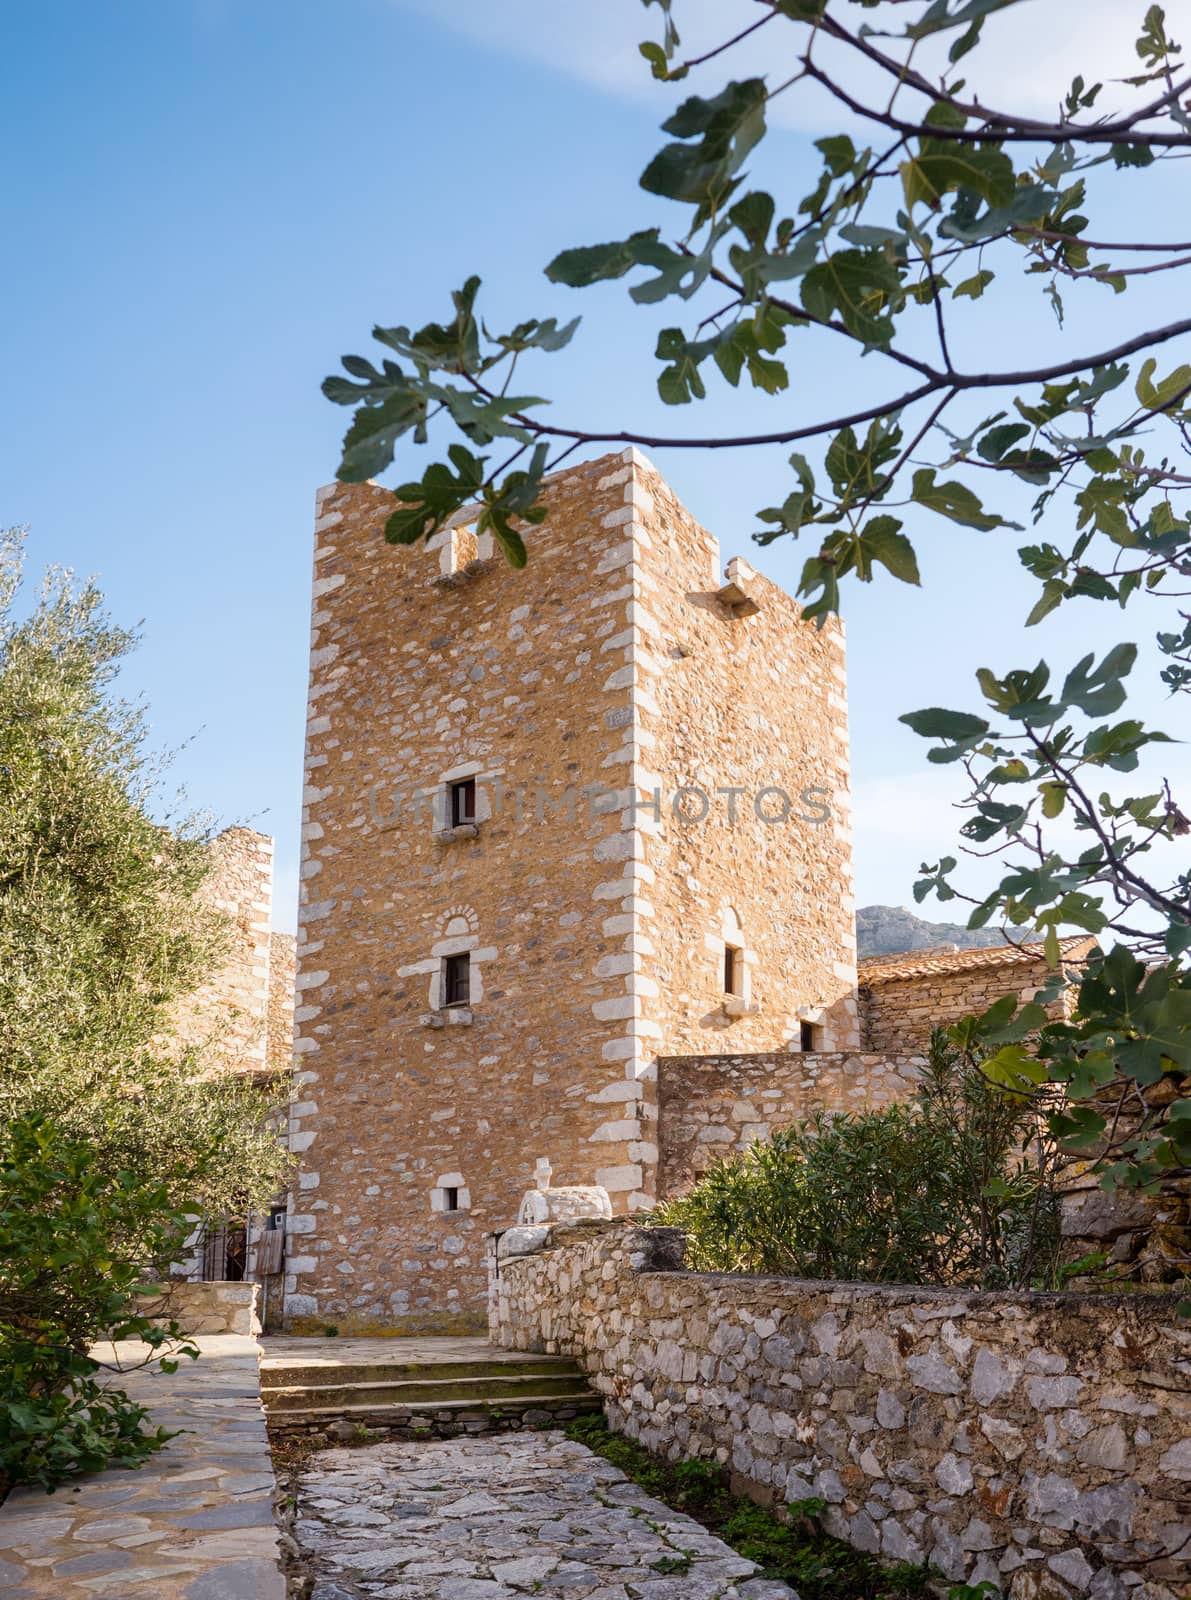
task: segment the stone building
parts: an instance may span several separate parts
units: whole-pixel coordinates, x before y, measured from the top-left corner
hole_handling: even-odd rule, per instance
[[[946,1026],[966,1015],[979,1013],[1010,992],[1022,1002],[1032,999],[1054,976],[1038,944],[1016,945],[1004,944],[985,948],[924,950],[868,958],[859,962],[858,973],[862,1037],[867,1051],[925,1050],[933,1028]],[[1059,941],[1063,967],[1078,968],[1096,942],[1091,936],[1075,936]],[[1047,1008],[1054,1017],[1067,1014],[1071,1004],[1070,988]]]
[[[293,1020],[294,938],[271,929],[274,843],[271,837],[237,824],[224,830],[212,841],[213,870],[203,889],[201,898],[227,921],[230,935],[223,963],[210,981],[185,999],[176,1012],[170,1034],[178,1044],[202,1050],[204,1068],[221,1073],[261,1076],[288,1072],[291,1060]]]
[[[211,980],[177,1007],[171,1031],[170,1046],[196,1051],[200,1070],[230,1081],[249,1080],[274,1102],[285,1099],[281,1086],[292,1065],[295,938],[271,929],[274,844],[272,838],[244,826],[233,826],[220,833],[212,843],[213,869],[201,897],[227,921],[228,943],[222,964]],[[281,1205],[272,1213],[196,1233],[189,1242],[185,1259],[175,1265],[176,1277],[217,1280],[276,1276],[282,1264]],[[273,1290],[273,1307],[279,1306],[280,1279]]]
[[[559,1185],[602,1185],[619,1213],[650,1205],[658,1189],[656,1062],[660,1056],[854,1050],[858,1045],[844,638],[838,619],[817,630],[787,595],[738,559],[721,575],[718,546],[637,451],[568,468],[549,483],[550,519],[525,572],[515,571],[464,523],[414,549],[392,549],[379,536],[392,496],[376,486],[334,486],[318,496],[291,1142],[303,1162],[291,1202],[286,1308],[292,1325],[363,1331],[480,1325],[486,1234],[510,1224],[543,1156]]]

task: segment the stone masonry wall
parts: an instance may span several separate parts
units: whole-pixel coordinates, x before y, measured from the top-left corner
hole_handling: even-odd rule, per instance
[[[269,972],[267,998],[266,1043],[266,1063],[270,1070],[279,1073],[289,1073],[293,1058],[295,956],[295,936],[273,930],[269,939]]]
[[[667,1199],[681,1192],[725,1155],[743,1152],[754,1140],[768,1140],[775,1129],[787,1126],[816,1110],[853,1111],[881,1108],[907,1099],[914,1091],[923,1056],[907,1054],[888,1056],[851,1052],[766,1052],[747,1055],[664,1057],[658,1063],[659,1151],[658,1198]]]
[[[843,642],[838,626],[815,631],[781,591],[737,565],[738,586],[722,593],[716,542],[690,518],[645,459],[632,451],[567,469],[549,484],[550,521],[529,535],[530,567],[517,573],[463,525],[411,550],[386,546],[379,532],[393,499],[376,486],[337,486],[320,494],[317,523],[295,1042],[298,1070],[290,1139],[303,1164],[289,1219],[288,1318],[295,1329],[333,1321],[344,1331],[456,1330],[483,1322],[483,1235],[512,1222],[540,1157],[549,1158],[555,1185],[601,1184],[620,1213],[649,1205],[657,1186],[654,1063],[658,1053],[716,1043],[747,1051],[783,1048],[805,1014],[841,1045],[856,1045]],[[443,961],[462,952],[471,958],[472,1004],[445,1007]],[[476,781],[476,824],[452,829],[445,808],[450,783]],[[724,1008],[724,943],[739,947],[743,991],[733,1017]],[[707,817],[679,818],[672,797],[695,785],[710,795]]]
[[[176,1043],[205,1048],[204,1065],[223,1072],[263,1072],[268,1060],[267,1021],[269,1008],[270,924],[274,846],[272,839],[244,826],[225,829],[213,842],[214,869],[202,897],[230,923],[230,943],[224,962],[214,977],[179,1006],[171,1032]]]
[[[1041,953],[1017,955],[1009,963],[1000,958],[981,964],[978,958],[986,952],[963,951],[952,954],[912,953],[902,957],[884,958],[861,966],[858,972],[862,1044],[868,1051],[924,1050],[928,1045],[932,1028],[952,1023],[966,1015],[979,1013],[1007,994],[1015,994],[1021,1003],[1031,999],[1054,975]],[[1052,1014],[1061,1015],[1067,1002],[1061,999],[1050,1007]],[[1068,940],[1066,944],[1076,950],[1092,941]],[[903,968],[904,976],[890,976]]]
[[[147,1296],[139,1306],[139,1313],[163,1325],[170,1320],[177,1320],[183,1335],[254,1335],[262,1331],[258,1315],[260,1286],[250,1282],[212,1281],[200,1282],[172,1281],[165,1295]]]
[[[844,631],[837,617],[819,630],[801,620],[800,608],[782,589],[737,559],[727,569],[750,614],[733,615],[722,598],[718,543],[686,510],[652,465],[634,453],[632,487],[640,512],[630,529],[643,596],[634,612],[637,724],[622,756],[640,799],[636,812],[623,818],[638,831],[642,888],[636,908],[645,1056],[747,1052],[789,1047],[803,1018],[816,1022],[824,1049],[857,1048],[859,1041],[855,993],[855,939]],[[740,946],[752,1016],[724,1015],[723,952],[725,941]],[[664,800],[657,817],[648,803],[657,791]]]
[[[605,1398],[611,1425],[668,1457],[706,1457],[728,1464],[757,1499],[788,1502],[821,1495],[828,1528],[857,1547],[893,1560],[931,1561],[948,1580],[989,1581],[1013,1600],[1173,1600],[1183,1592],[1191,1534],[1191,1329],[1178,1323],[1173,1297],[984,1293],[679,1272],[683,1236],[675,1230],[587,1222],[552,1229],[539,1252],[501,1260],[491,1299],[492,1339],[502,1347],[574,1355]]]

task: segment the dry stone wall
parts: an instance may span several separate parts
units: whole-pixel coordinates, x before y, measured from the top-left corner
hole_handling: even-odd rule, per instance
[[[491,1286],[491,1338],[507,1348],[573,1355],[605,1397],[612,1425],[669,1457],[705,1457],[728,1464],[757,1498],[784,1503],[819,1495],[828,1527],[854,1545],[891,1560],[931,1561],[949,1580],[990,1581],[1013,1600],[1175,1600],[1185,1592],[1191,1546],[1191,1330],[1177,1321],[1174,1297],[995,1294],[681,1272],[682,1236],[677,1230],[593,1222],[549,1229],[536,1253],[502,1258]]]
[[[878,1109],[910,1098],[925,1058],[915,1054],[885,1055],[856,1052],[760,1052],[746,1055],[664,1057],[658,1061],[659,1150],[658,1198],[666,1199],[682,1192],[720,1159],[745,1150],[756,1140],[768,1140],[775,1130],[802,1119],[817,1109],[832,1112]]]

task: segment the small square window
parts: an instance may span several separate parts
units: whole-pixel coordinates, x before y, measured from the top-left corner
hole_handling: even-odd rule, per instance
[[[448,1007],[467,1007],[470,1002],[470,956],[465,953],[446,957],[444,961],[443,974],[443,1006]]]
[[[476,782],[474,776],[449,784],[449,825],[453,828],[476,822]]]
[[[821,1030],[814,1024],[803,1019],[800,1023],[800,1049],[804,1052],[815,1052],[821,1048]]]
[[[724,992],[729,995],[739,996],[742,992],[743,968],[742,951],[737,947],[724,945],[723,980]]]

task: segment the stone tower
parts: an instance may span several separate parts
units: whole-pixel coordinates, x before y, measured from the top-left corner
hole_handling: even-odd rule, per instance
[[[413,550],[386,546],[380,530],[392,497],[374,486],[333,486],[318,496],[296,1018],[297,1085],[290,1137],[303,1162],[291,1204],[286,1313],[295,1329],[334,1324],[343,1331],[461,1330],[482,1325],[485,1236],[512,1223],[540,1158],[549,1159],[554,1184],[602,1184],[619,1212],[650,1204],[657,1170],[655,1063],[657,1056],[856,1047],[855,953],[843,630],[836,620],[816,631],[786,594],[738,560],[721,575],[717,541],[696,523],[644,456],[631,450],[567,469],[548,482],[549,521],[531,537],[528,569],[517,573],[464,523]]]

